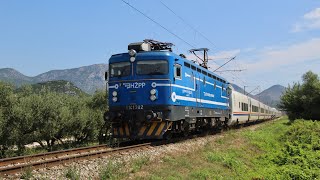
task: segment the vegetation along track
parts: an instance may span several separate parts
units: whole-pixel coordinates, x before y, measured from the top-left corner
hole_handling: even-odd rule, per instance
[[[6,175],[18,173],[22,171],[27,168],[37,169],[55,166],[60,164],[65,163],[86,159],[96,158],[108,155],[115,153],[123,152],[131,150],[138,149],[146,148],[150,147],[151,143],[145,143],[141,144],[116,148],[111,149],[105,145],[101,145],[81,148],[77,148],[68,150],[57,151],[26,156],[13,157],[13,158],[0,159],[0,175]]]
[[[100,145],[73,149],[44,153],[32,155],[15,157],[11,158],[0,159],[0,175],[4,176],[5,175],[13,174],[21,172],[28,168],[37,169],[50,167],[62,164],[85,159],[92,159],[114,154],[115,153],[120,153],[139,149],[139,150],[152,147],[153,146],[157,146],[171,143],[180,142],[184,140],[191,139],[208,135],[207,133],[202,133],[198,134],[190,135],[187,137],[182,137],[174,138],[170,140],[156,141],[133,145],[123,146],[125,147],[111,148],[106,145]],[[250,127],[249,125],[245,127]]]

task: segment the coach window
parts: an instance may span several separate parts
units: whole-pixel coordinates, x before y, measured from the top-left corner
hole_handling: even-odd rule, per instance
[[[173,76],[177,79],[182,79],[181,72],[181,65],[177,64],[175,64],[174,68],[175,76]]]

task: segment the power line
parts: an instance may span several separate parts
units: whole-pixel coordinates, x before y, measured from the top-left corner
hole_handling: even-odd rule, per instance
[[[236,58],[236,56],[233,57],[222,65],[218,67],[218,68],[213,71],[214,72],[221,68],[228,63]]]
[[[129,3],[123,0],[121,0],[121,1],[129,6],[133,9],[141,14],[156,24],[171,34],[182,41],[187,44],[193,48],[195,48],[195,46],[191,44],[179,36],[168,29],[159,23],[158,22],[147,15],[140,10],[133,6]]]
[[[164,6],[171,12],[176,16],[188,26],[203,37],[205,39],[214,47],[214,43],[208,38],[203,34],[196,29],[195,27],[188,23],[185,19],[180,16],[168,6],[166,4],[161,1],[160,1],[163,6]],[[234,77],[240,79],[232,72],[231,71],[231,75]],[[219,64],[214,61],[213,62],[219,66],[220,66]],[[242,79],[241,81],[243,82]]]
[[[123,0],[121,0],[122,2],[126,4],[130,7],[144,16],[148,19],[150,20],[168,32],[186,44],[193,48],[197,48],[196,47],[179,36],[171,31],[167,28],[162,25],[158,22],[147,15],[140,10],[133,6],[129,3]],[[194,28],[189,24],[182,18],[176,14],[176,13],[163,3],[161,4],[163,4],[172,12],[177,16],[178,16],[180,20],[181,20],[197,32],[201,35],[205,37],[205,39],[206,39],[214,46],[212,42],[201,33]],[[245,82],[242,80],[238,77],[232,72],[230,72],[234,78],[236,78],[243,82]],[[214,61],[213,62],[220,66],[219,64]]]
[[[205,39],[213,46],[214,46],[214,43],[203,34],[196,29],[196,28],[191,25],[185,20],[180,16],[177,14],[169,7],[164,3],[161,1],[160,1],[163,6],[164,6],[175,15],[182,21],[196,32],[199,34]]]

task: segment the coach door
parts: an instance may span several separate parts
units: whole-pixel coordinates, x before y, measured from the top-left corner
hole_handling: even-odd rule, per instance
[[[249,103],[248,112],[248,120],[250,121],[252,113],[252,105],[251,98],[248,97],[248,105]]]

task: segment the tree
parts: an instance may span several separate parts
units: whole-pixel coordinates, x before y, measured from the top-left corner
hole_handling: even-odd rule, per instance
[[[105,121],[103,117],[103,116],[108,110],[108,93],[105,91],[96,91],[92,98],[90,103],[89,104],[90,108],[96,113],[96,116],[95,117],[100,119],[98,122],[100,123],[98,137],[100,145],[101,144],[105,142],[107,137],[108,132],[110,129],[110,122]]]
[[[289,119],[292,120],[300,118],[316,120],[320,120],[320,83],[318,75],[310,71],[309,71],[302,76],[302,84],[298,83],[294,83],[292,87],[290,86],[288,87],[282,96],[279,106],[280,109],[287,112]]]
[[[14,94],[13,93],[13,86],[10,84],[2,82],[0,82],[0,129],[1,127],[0,134],[0,146],[2,157],[6,150],[15,145],[15,140],[13,135],[16,131],[16,128],[12,125],[11,121],[13,114],[12,109],[16,102],[16,98]]]

